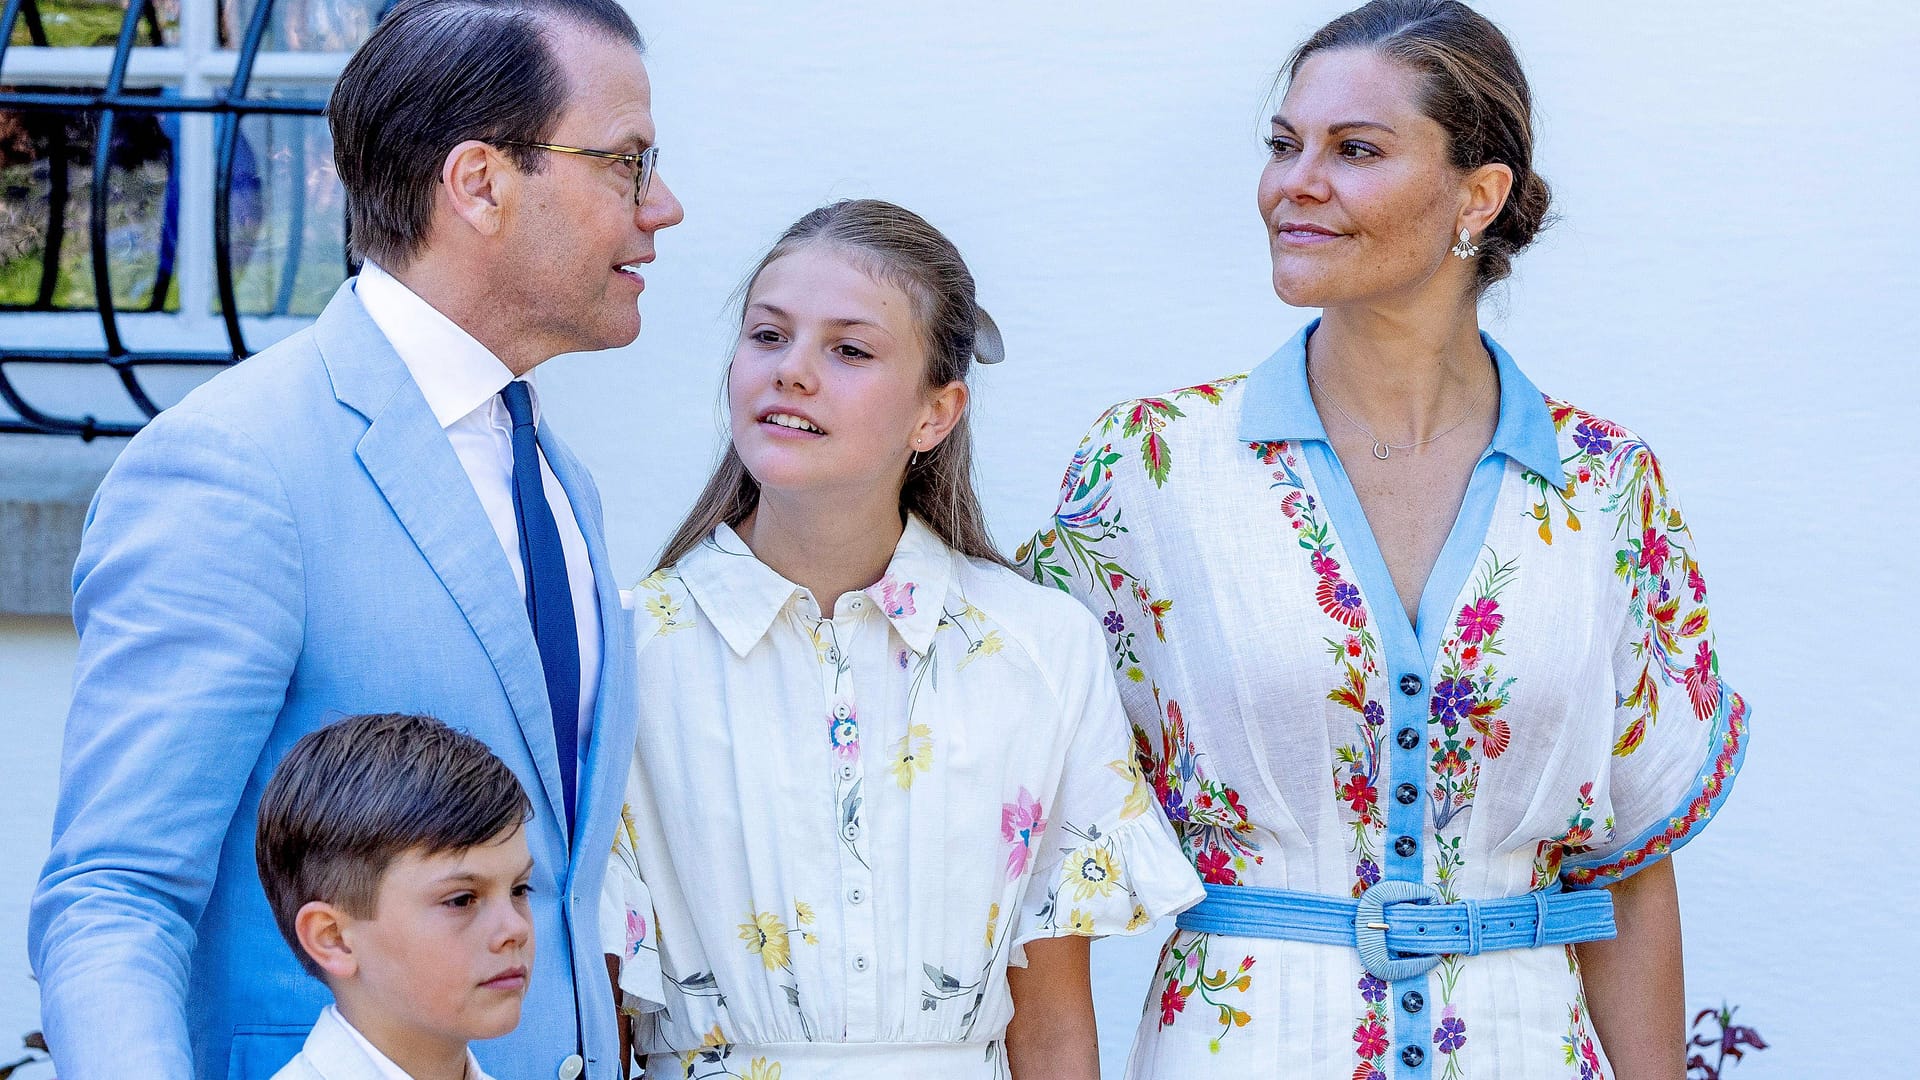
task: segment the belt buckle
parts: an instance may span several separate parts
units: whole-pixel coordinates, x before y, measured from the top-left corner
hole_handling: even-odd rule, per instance
[[[1385,914],[1385,907],[1399,903],[1434,903],[1441,899],[1438,889],[1423,882],[1382,880],[1368,889],[1358,898],[1354,921],[1355,945],[1363,967],[1374,976],[1388,982],[1417,977],[1424,974],[1440,963],[1441,957],[1436,954],[1395,955],[1387,946],[1386,935],[1389,928]]]

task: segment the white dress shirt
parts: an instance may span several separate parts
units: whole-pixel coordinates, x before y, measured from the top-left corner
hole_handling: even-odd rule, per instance
[[[356,280],[355,291],[365,310],[402,360],[448,438],[491,523],[516,581],[524,596],[525,576],[513,499],[512,422],[499,392],[514,378],[510,370],[481,343],[370,260]],[[556,521],[566,562],[579,643],[580,685],[577,747],[583,759],[589,745],[601,664],[601,628],[593,573],[585,540],[567,496],[542,453],[541,469],[545,492]],[[527,377],[536,422],[540,415],[539,391]]]
[[[274,1080],[414,1080],[409,1075],[369,1041],[331,1004],[319,1016],[300,1054],[274,1075]],[[467,1080],[491,1080],[468,1051],[466,1065]]]

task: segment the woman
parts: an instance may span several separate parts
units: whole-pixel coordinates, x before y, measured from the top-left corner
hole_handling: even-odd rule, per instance
[[[1089,936],[1134,933],[1199,899],[1202,890],[1138,770],[1096,622],[1068,599],[1019,579],[989,543],[971,478],[967,375],[972,359],[1000,360],[999,334],[976,305],[973,279],[950,242],[918,216],[888,203],[854,200],[813,211],[788,230],[749,279],[727,396],[732,439],[724,460],[652,575],[636,589],[640,686],[649,688],[628,786],[629,820],[609,874],[606,935],[627,1000],[641,1005],[637,1043],[652,1075],[799,1080],[860,1075],[949,1078],[1098,1076],[1086,951]]]
[[[1677,1077],[1684,1068],[1678,898],[1668,854],[1699,832],[1725,795],[1746,743],[1746,705],[1720,681],[1693,542],[1651,450],[1623,427],[1542,396],[1476,321],[1477,300],[1544,223],[1549,190],[1533,169],[1528,85],[1504,36],[1461,3],[1379,0],[1329,23],[1292,57],[1257,195],[1280,299],[1323,312],[1253,373],[1118,406],[1098,422],[1070,464],[1056,521],[1017,556],[1037,579],[1062,584],[1103,618],[1142,760],[1209,892],[1165,947],[1130,1074],[1508,1080]]]

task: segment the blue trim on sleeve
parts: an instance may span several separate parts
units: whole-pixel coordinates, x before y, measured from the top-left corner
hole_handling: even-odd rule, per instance
[[[1700,833],[1724,805],[1743,764],[1750,740],[1750,711],[1744,699],[1723,682],[1721,704],[1712,720],[1715,729],[1703,765],[1696,773],[1682,801],[1677,804],[1673,812],[1646,828],[1629,843],[1603,857],[1569,861],[1563,864],[1560,877],[1569,889],[1588,889],[1608,886],[1626,879],[1665,858],[1686,845]],[[1624,861],[1629,854],[1649,848],[1675,821],[1686,819],[1694,802],[1704,796],[1708,801],[1704,813],[1690,823],[1688,830],[1661,850],[1656,850],[1629,866]],[[1595,870],[1619,863],[1617,872],[1602,873],[1584,882],[1574,882],[1568,879],[1575,870]],[[1716,780],[1729,739],[1735,740],[1731,760],[1726,763],[1724,775]],[[1708,793],[1709,785],[1717,785],[1717,790]]]

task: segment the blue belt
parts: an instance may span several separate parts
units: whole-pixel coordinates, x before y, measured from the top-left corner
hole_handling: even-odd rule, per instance
[[[1278,889],[1206,885],[1207,899],[1177,917],[1177,927],[1189,931],[1349,946],[1356,949],[1367,972],[1388,982],[1420,976],[1438,964],[1443,954],[1474,955],[1482,952],[1611,939],[1616,935],[1611,897],[1603,890],[1575,892],[1535,892],[1510,898],[1439,903],[1438,890],[1426,883],[1385,880],[1368,889],[1358,900]]]

